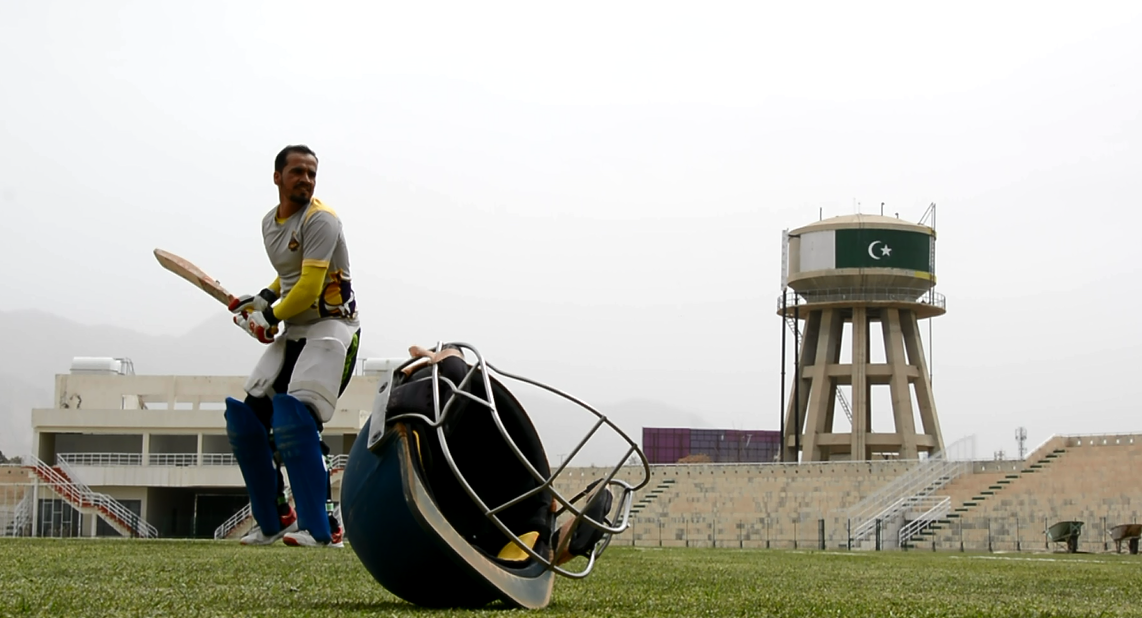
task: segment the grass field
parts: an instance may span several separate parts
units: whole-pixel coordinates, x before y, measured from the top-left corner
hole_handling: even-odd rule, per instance
[[[905,553],[766,551],[718,549],[641,549],[611,546],[592,575],[584,580],[556,579],[553,604],[538,613],[555,616],[942,616],[1083,616],[1142,616],[1142,555]],[[0,616],[272,616],[284,618],[311,616],[500,616],[510,613],[495,605],[479,611],[433,611],[409,605],[378,586],[350,550],[308,550],[284,547],[244,548],[233,543],[182,541],[0,539]]]

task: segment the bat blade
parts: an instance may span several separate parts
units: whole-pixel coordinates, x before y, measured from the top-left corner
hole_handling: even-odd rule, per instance
[[[216,280],[191,262],[179,256],[164,250],[156,248],[154,254],[157,260],[164,268],[196,286],[221,303],[228,306],[235,297]]]

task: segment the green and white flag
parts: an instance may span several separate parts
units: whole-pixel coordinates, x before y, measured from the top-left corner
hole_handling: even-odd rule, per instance
[[[808,233],[803,235],[801,241],[801,271],[853,268],[888,268],[909,270],[929,273],[933,272],[934,237],[924,233],[890,229],[862,228],[849,228]]]

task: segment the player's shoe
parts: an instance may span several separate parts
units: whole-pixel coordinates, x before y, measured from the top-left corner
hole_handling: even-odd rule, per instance
[[[280,516],[281,527],[277,533],[273,535],[267,535],[263,533],[260,527],[256,523],[252,530],[239,541],[243,545],[269,545],[284,537],[288,534],[298,530],[297,518],[296,513],[291,505],[288,512]]]
[[[303,530],[287,533],[283,538],[283,542],[287,545],[297,547],[319,547],[344,548],[342,530],[338,529],[331,534],[332,542],[321,542],[313,538],[309,531]]]

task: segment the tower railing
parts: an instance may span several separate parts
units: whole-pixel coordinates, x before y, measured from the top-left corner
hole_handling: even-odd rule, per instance
[[[777,308],[788,311],[796,305],[803,305],[815,303],[866,302],[902,302],[929,305],[946,310],[946,296],[933,290],[904,287],[870,287],[851,287],[823,288],[810,291],[797,291],[789,289],[777,297]]]

